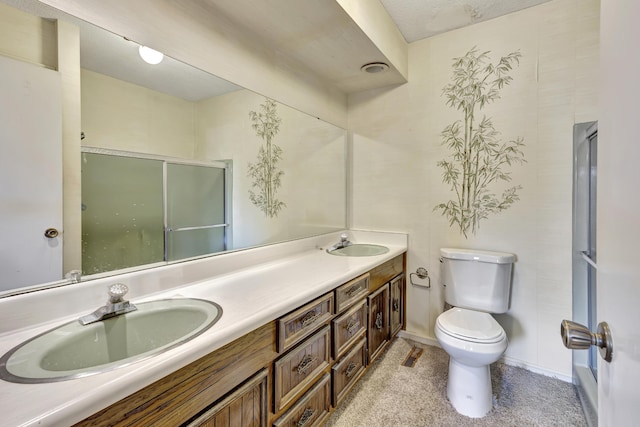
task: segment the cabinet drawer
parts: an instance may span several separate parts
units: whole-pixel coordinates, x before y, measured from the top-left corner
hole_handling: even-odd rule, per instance
[[[370,281],[369,273],[367,273],[342,285],[335,290],[336,308],[336,312],[339,313],[350,306],[354,304],[364,297],[369,293],[369,279]]]
[[[297,395],[316,379],[330,364],[330,327],[327,325],[319,331],[301,343],[292,351],[275,362],[274,367],[274,412],[276,413],[281,410],[297,397]]]
[[[353,348],[341,361],[334,365],[332,369],[333,387],[333,406],[337,407],[355,384],[365,370],[366,362],[366,340],[363,336],[358,343]]]
[[[313,332],[321,325],[332,317],[333,313],[333,293],[329,293],[284,316],[277,321],[278,333],[278,352],[281,353],[292,347],[299,341]]]
[[[356,305],[349,310],[332,321],[333,331],[333,355],[336,360],[343,355],[349,347],[365,333],[367,322],[367,307],[366,300],[362,300]]]
[[[330,375],[327,374],[315,385],[290,409],[282,416],[273,423],[274,427],[307,427],[320,426],[328,419],[330,412]]]
[[[386,262],[370,271],[370,278],[369,289],[372,293],[393,278],[404,271],[404,255],[398,255],[398,256]]]

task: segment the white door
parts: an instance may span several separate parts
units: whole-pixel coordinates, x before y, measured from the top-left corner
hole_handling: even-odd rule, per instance
[[[0,273],[0,292],[8,290],[62,279],[62,142],[61,81],[57,72],[34,65],[0,56]],[[45,237],[46,229],[55,229],[59,233],[57,237]]]
[[[597,222],[598,268],[598,320],[609,323],[613,340],[613,356],[610,364],[599,358],[598,377],[599,425],[615,427],[640,425],[640,51],[638,47],[640,4],[638,0],[601,1],[601,78],[598,156],[598,218]]]

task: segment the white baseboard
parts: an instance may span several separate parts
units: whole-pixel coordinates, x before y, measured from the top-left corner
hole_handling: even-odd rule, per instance
[[[411,333],[404,330],[398,332],[398,336],[402,338],[406,338],[417,342],[423,344],[442,348],[437,340],[437,339],[422,336]]]
[[[529,363],[521,360],[505,356],[501,359],[503,363],[508,365],[522,368],[535,373],[543,375],[549,377],[555,378],[565,382],[572,383],[573,381],[572,376],[563,374],[558,372],[549,370]]]
[[[558,379],[562,381],[572,383],[573,381],[572,375],[570,376],[546,369],[521,360],[505,356],[501,360],[504,364],[525,369],[534,373]],[[438,339],[417,335],[403,330],[398,333],[398,337],[406,338],[417,342],[423,344],[442,348],[437,340]]]

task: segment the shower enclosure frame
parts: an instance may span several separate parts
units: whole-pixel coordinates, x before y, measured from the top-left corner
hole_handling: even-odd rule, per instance
[[[573,192],[572,215],[573,220],[572,241],[572,297],[573,321],[587,326],[591,330],[596,330],[597,320],[596,276],[597,268],[596,233],[597,182],[597,140],[598,126],[596,121],[574,124],[573,153]],[[598,420],[597,355],[596,349],[593,345],[589,350],[572,350],[572,363],[573,379],[589,426],[597,426]]]

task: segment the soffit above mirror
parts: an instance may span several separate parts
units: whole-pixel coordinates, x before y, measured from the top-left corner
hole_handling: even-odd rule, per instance
[[[189,28],[200,36],[241,48],[257,58],[266,59],[280,69],[289,70],[303,80],[320,82],[327,88],[332,88],[346,94],[407,82],[407,45],[394,23],[379,2],[372,2],[373,10],[365,4],[355,7],[349,1],[337,0],[319,2],[280,0],[265,2],[261,0],[228,0],[177,2],[163,1],[117,1],[105,2],[94,0],[75,1],[43,0],[42,2],[119,34],[131,34],[138,43],[145,44],[144,38],[155,39],[160,49],[165,42],[158,40],[159,35],[150,35],[150,28],[162,28],[162,33],[176,46],[183,44],[186,51],[197,47],[184,45],[196,36],[184,34],[175,28]],[[383,73],[372,74],[363,72],[361,66],[374,62],[385,62],[390,68]],[[166,16],[174,16],[175,29],[166,27]],[[182,60],[180,52],[164,52]],[[193,64],[209,71],[204,59],[202,64]],[[235,81],[224,73],[216,70],[216,74]],[[198,46],[203,56],[212,55]],[[264,67],[257,67],[256,72],[265,71]]]

